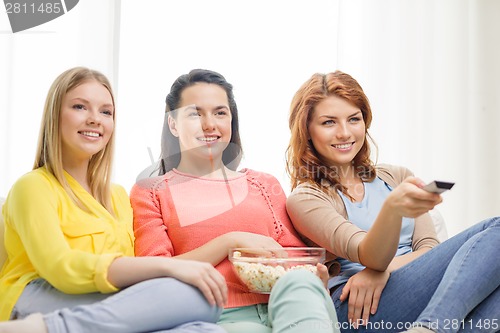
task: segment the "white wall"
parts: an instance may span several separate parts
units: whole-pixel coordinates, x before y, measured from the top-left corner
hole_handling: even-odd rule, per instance
[[[240,110],[241,132],[245,154],[242,166],[273,173],[288,190],[288,180],[284,172],[284,153],[289,137],[287,125],[288,108],[292,95],[312,73],[340,69],[353,75],[364,88],[372,103],[374,118],[371,132],[379,147],[378,161],[406,165],[424,180],[439,179],[457,181],[455,188],[444,195],[445,201],[440,207],[452,235],[486,216],[499,215],[497,190],[500,186],[500,179],[495,176],[500,160],[499,132],[496,127],[500,119],[500,62],[500,2],[495,0],[276,0],[272,1],[188,0],[179,1],[147,0],[136,1],[82,0],[73,10],[58,19],[22,33],[11,34],[6,14],[0,11],[0,182],[0,196],[5,196],[12,183],[31,168],[45,94],[56,75],[71,66],[82,65],[102,70],[113,82],[117,96],[118,118],[115,181],[130,189],[136,177],[151,161],[147,148],[151,148],[154,158],[158,158],[165,97],[174,79],[193,68],[201,67],[220,71],[235,87],[235,96]]]

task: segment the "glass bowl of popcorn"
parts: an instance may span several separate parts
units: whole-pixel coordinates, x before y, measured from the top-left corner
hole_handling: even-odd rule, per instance
[[[229,250],[228,258],[232,263],[235,273],[251,292],[269,294],[272,288],[278,279],[286,273],[292,270],[303,269],[316,273],[316,267],[317,263],[323,263],[325,259],[325,249],[314,247],[287,247],[283,248],[268,249],[260,248],[233,248]]]

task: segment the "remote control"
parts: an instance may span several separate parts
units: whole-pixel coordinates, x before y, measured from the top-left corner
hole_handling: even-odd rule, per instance
[[[454,185],[456,183],[452,182],[438,181],[434,181],[424,186],[423,189],[429,192],[437,193],[440,194],[446,191],[446,190],[450,190]]]

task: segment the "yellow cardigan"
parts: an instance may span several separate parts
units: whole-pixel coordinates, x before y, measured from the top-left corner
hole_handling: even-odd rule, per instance
[[[109,293],[117,290],[107,279],[108,267],[117,256],[134,256],[133,246],[134,240],[132,225],[133,217],[128,195],[121,186],[112,185],[112,203],[116,217],[114,217],[69,175],[65,173],[69,186],[88,208],[90,212],[83,211],[72,201],[54,176],[42,167],[23,176],[16,182],[10,191],[2,211],[5,223],[5,248],[9,256],[0,273],[0,320],[7,320],[24,288],[29,282],[39,277],[43,278],[60,291],[70,294],[78,294],[96,292]]]

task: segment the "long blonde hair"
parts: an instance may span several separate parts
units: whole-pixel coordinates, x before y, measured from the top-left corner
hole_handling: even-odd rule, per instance
[[[114,97],[109,80],[100,72],[83,67],[75,67],[64,72],[57,77],[50,88],[45,102],[44,111],[42,118],[35,160],[33,169],[44,167],[53,174],[66,191],[72,200],[81,208],[87,210],[84,204],[82,203],[71,189],[64,175],[62,160],[62,142],[60,124],[60,118],[63,99],[68,92],[85,82],[94,80],[100,83],[109,91],[114,105]],[[114,130],[105,148],[94,155],[90,158],[87,174],[92,195],[99,202],[114,216],[111,201],[111,185],[110,181],[111,175],[112,158],[114,149]],[[113,111],[113,119],[115,122],[115,114]]]
[[[289,127],[291,131],[291,136],[287,152],[287,171],[291,178],[292,190],[303,182],[315,184],[322,188],[322,180],[326,179],[332,185],[347,194],[346,188],[340,184],[338,172],[330,166],[324,164],[309,138],[308,127],[315,106],[320,102],[330,96],[337,96],[356,106],[361,110],[366,130],[366,139],[361,149],[355,157],[352,162],[358,176],[365,181],[372,181],[376,175],[374,167],[370,157],[370,150],[368,130],[371,124],[372,114],[369,102],[363,90],[356,80],[349,75],[340,71],[336,71],[332,73],[324,74],[316,73],[301,86],[294,96],[291,105],[289,119]]]

